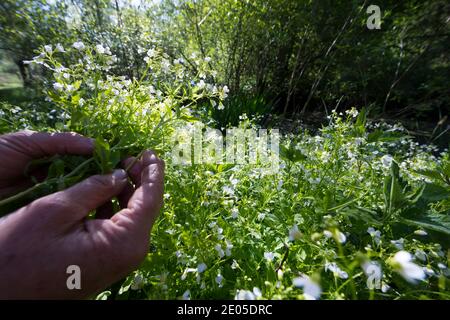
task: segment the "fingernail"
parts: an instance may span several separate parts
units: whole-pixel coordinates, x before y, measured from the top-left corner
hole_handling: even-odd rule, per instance
[[[148,164],[156,162],[157,158],[156,154],[152,151],[145,151],[143,155],[143,163],[144,165],[148,165]]]
[[[118,169],[114,170],[114,171],[112,175],[115,179],[122,180],[127,178],[127,174],[125,170],[121,169]]]

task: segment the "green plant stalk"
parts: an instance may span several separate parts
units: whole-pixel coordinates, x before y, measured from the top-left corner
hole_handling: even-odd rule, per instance
[[[43,182],[36,184],[32,187],[21,192],[17,194],[2,200],[0,200],[0,207],[7,204],[20,199],[28,195],[45,185],[58,182],[58,181],[67,179],[73,176],[78,173],[81,169],[90,163],[94,160],[94,158],[90,158],[82,163],[73,170],[73,171],[66,175],[60,178],[55,178],[43,181]]]

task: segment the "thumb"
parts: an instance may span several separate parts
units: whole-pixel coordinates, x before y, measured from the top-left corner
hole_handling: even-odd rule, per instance
[[[140,179],[141,184],[131,197],[126,208],[114,215],[111,219],[116,225],[124,227],[129,230],[131,229],[135,233],[147,234],[151,228],[155,219],[158,215],[163,203],[164,177],[164,162],[160,159],[151,151],[145,151],[142,157],[142,164],[143,168]]]
[[[122,169],[117,169],[112,174],[102,175],[98,175],[92,176],[77,184],[67,189],[50,195],[37,200],[39,206],[46,207],[49,212],[65,215],[64,219],[75,221],[80,220],[86,216],[89,212],[97,208],[120,193],[127,183],[127,173]],[[68,216],[66,212],[70,212]]]

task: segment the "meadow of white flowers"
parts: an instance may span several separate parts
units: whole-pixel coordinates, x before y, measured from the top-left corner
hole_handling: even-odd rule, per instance
[[[167,162],[164,209],[154,227],[148,255],[144,263],[120,285],[100,293],[97,299],[215,299],[416,299],[420,298],[449,299],[450,171],[449,152],[430,145],[419,145],[402,126],[368,122],[364,112],[353,109],[343,113],[333,112],[327,125],[315,134],[304,130],[283,135],[280,148],[280,168],[277,174],[269,174],[252,164],[228,164],[174,165],[167,161],[171,152],[165,139],[177,128],[206,117],[211,109],[223,110],[229,88],[213,84],[214,72],[208,69],[208,61],[196,59],[198,74],[188,72],[183,59],[172,60],[158,48],[148,49],[145,60],[148,69],[138,80],[110,75],[116,59],[104,45],[89,46],[76,41],[71,48],[47,45],[30,63],[44,66],[51,74],[45,85],[49,110],[34,110],[2,105],[0,114],[11,131],[26,128],[37,130],[69,130],[105,140],[119,155],[136,154],[147,148],[156,149]],[[239,127],[258,128],[251,119],[243,117]],[[67,66],[61,61],[72,61]]]

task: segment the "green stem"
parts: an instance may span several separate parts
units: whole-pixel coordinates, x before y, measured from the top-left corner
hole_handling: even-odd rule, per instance
[[[9,203],[17,200],[33,192],[38,189],[42,186],[47,184],[50,182],[56,182],[56,179],[52,179],[45,181],[34,185],[34,186],[19,193],[13,196],[7,198],[0,201],[0,207]]]
[[[37,190],[42,186],[58,182],[60,179],[64,180],[73,176],[79,172],[82,168],[94,160],[94,158],[90,158],[82,163],[73,170],[73,171],[66,175],[60,178],[53,178],[34,185],[34,186],[21,192],[17,194],[7,198],[0,201],[0,207],[7,204],[20,199],[20,198],[24,197]]]

